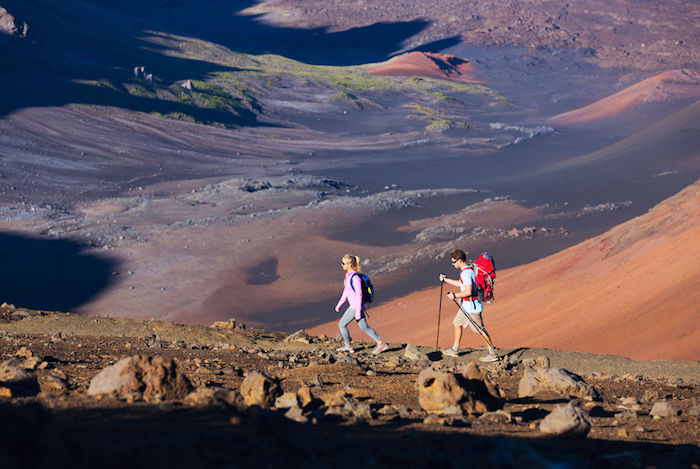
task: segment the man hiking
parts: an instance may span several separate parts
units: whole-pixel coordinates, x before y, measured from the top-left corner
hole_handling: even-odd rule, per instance
[[[461,249],[456,249],[450,253],[451,264],[460,271],[458,280],[447,278],[445,274],[439,274],[439,280],[453,286],[461,288],[459,292],[447,292],[447,297],[457,301],[460,307],[453,321],[454,331],[454,341],[451,348],[443,349],[442,354],[454,357],[459,357],[459,346],[464,328],[468,327],[482,336],[488,347],[488,354],[479,359],[484,362],[491,362],[499,360],[490,337],[484,326],[482,317],[483,305],[476,297],[476,281],[474,272],[466,261],[466,254]]]

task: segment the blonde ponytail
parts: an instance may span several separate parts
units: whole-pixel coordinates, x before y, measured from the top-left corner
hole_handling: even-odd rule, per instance
[[[354,270],[359,273],[361,272],[360,259],[359,257],[351,254],[347,254],[343,256],[342,260],[347,262],[353,269]]]

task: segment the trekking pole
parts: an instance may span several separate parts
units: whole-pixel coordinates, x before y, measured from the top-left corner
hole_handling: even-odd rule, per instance
[[[452,298],[459,308],[462,313],[467,317],[470,322],[478,332],[489,347],[494,348],[494,346],[488,334],[478,325],[474,321],[470,316],[470,315],[463,310],[460,303],[455,299],[457,298]]]
[[[437,328],[436,343],[436,353],[439,349],[439,332],[440,324],[441,310],[442,302],[443,290],[444,280],[439,283],[441,284],[440,293],[439,305],[438,316]]]

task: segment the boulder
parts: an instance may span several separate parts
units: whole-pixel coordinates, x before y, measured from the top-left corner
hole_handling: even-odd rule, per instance
[[[274,407],[278,409],[296,407],[300,407],[300,402],[298,396],[296,392],[286,392],[275,399]]]
[[[4,8],[0,7],[0,33],[11,36],[23,38],[27,36],[28,32],[28,26],[26,22],[19,21]],[[3,303],[4,307],[8,303]]]
[[[25,369],[22,359],[13,358],[0,363],[0,386],[8,389],[12,397],[23,396],[34,396],[40,392],[39,384],[35,373]]]
[[[233,319],[233,318],[226,321],[217,321],[210,325],[209,327],[211,328],[223,330],[231,330],[236,329],[237,326],[236,319]]]
[[[351,395],[342,390],[336,391],[337,392],[323,394],[320,398],[324,406],[329,407],[344,406],[348,399]]]
[[[593,400],[597,398],[598,394],[594,388],[586,383],[582,378],[562,368],[554,368],[534,367],[525,365],[524,368],[524,373],[519,383],[518,392],[519,397],[530,397],[545,392],[553,392],[563,396],[572,397],[576,397]]]
[[[553,436],[584,437],[590,432],[591,424],[583,410],[575,402],[570,402],[566,404],[556,406],[553,411],[544,418],[539,426],[540,431],[545,434]]]
[[[207,387],[203,388],[199,388],[185,397],[184,404],[195,407],[210,407],[215,406],[226,407],[230,407],[242,412],[246,409],[243,398],[239,392],[220,387]]]
[[[301,423],[306,423],[309,419],[303,414],[303,410],[298,406],[294,406],[289,408],[285,414],[284,413],[285,417],[291,420]]]
[[[666,401],[658,401],[654,403],[650,412],[650,415],[654,417],[667,417],[678,416],[679,412],[670,402]]]
[[[469,362],[459,370],[463,377],[468,381],[478,381],[483,382],[489,394],[503,398],[505,398],[505,394],[503,390],[500,389],[496,382],[491,379],[486,368],[483,368],[474,362]]]
[[[309,387],[303,386],[297,390],[297,394],[300,404],[303,409],[307,409],[313,406],[317,401],[313,395]]]
[[[427,360],[428,358],[426,354],[420,351],[416,345],[410,343],[406,345],[404,352],[404,356],[407,360],[416,361]]]
[[[65,392],[69,389],[68,379],[64,372],[58,369],[54,369],[43,373],[38,377],[40,387],[43,392]]]
[[[452,414],[465,412],[469,414],[481,414],[502,408],[504,401],[497,395],[492,394],[484,381],[476,378],[472,379],[460,374],[455,374],[439,371],[432,368],[426,368],[418,375],[419,402],[422,408],[429,413]]]
[[[467,427],[472,426],[467,419],[463,416],[459,415],[455,416],[449,415],[430,414],[424,418],[423,423],[427,425],[434,425],[456,427]]]
[[[276,397],[280,394],[280,387],[276,380],[261,372],[254,371],[248,374],[241,386],[241,393],[243,396],[245,404],[249,406],[256,405],[265,408],[270,408],[274,405]]]
[[[371,420],[373,417],[373,415],[371,407],[368,403],[355,401],[355,399],[349,398],[344,406],[345,415],[347,415],[359,420]]]
[[[136,394],[140,394],[146,399],[157,396],[167,399],[181,399],[188,395],[192,387],[190,381],[177,367],[176,363],[171,359],[158,356],[154,357],[142,355],[133,355],[105,368],[93,378],[87,391],[88,395],[113,395],[120,397]]]
[[[313,338],[302,329],[291,334],[284,339],[284,343],[291,343],[296,342],[305,344],[309,344],[313,342]]]

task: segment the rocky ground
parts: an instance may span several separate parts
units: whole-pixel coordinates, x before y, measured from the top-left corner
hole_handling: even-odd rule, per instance
[[[290,466],[303,467],[358,466],[462,467],[466,460],[476,467],[596,467],[698,467],[700,456],[697,437],[700,426],[700,366],[691,362],[635,362],[619,357],[530,349],[502,350],[503,361],[487,364],[477,362],[483,351],[472,350],[455,359],[442,356],[432,348],[393,343],[382,355],[372,355],[372,344],[359,344],[353,355],[337,352],[338,339],[251,329],[233,320],[205,327],[35,311],[4,305],[0,310],[0,414],[5,424],[0,431],[0,458],[12,467],[95,467],[141,467],[172,464],[200,467]]]

